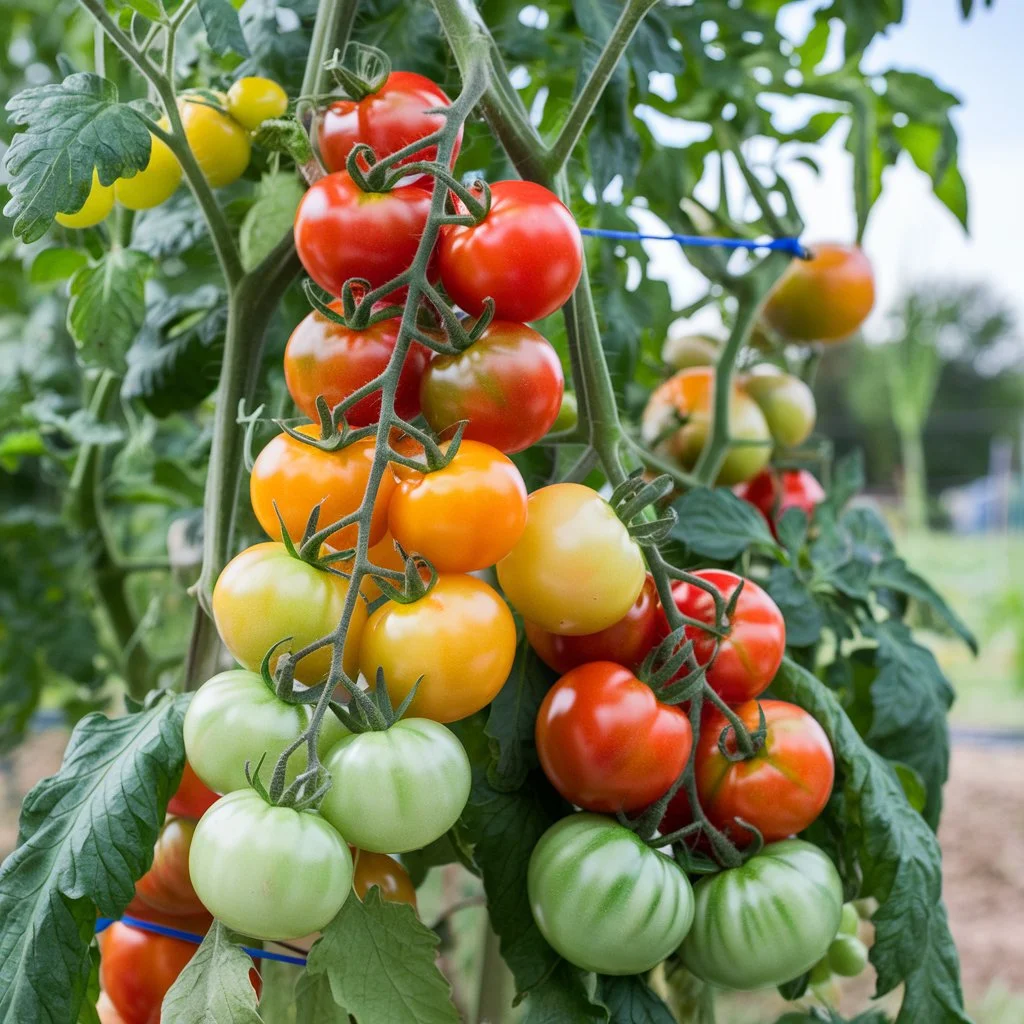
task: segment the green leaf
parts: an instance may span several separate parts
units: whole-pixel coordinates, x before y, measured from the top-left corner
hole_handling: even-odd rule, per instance
[[[29,276],[30,281],[34,284],[41,285],[53,284],[67,279],[88,263],[88,256],[83,250],[62,248],[49,248],[41,251],[33,261]]]
[[[117,85],[91,73],[72,74],[62,82],[23,90],[6,103],[12,125],[27,125],[27,130],[15,136],[2,162],[11,179],[9,186],[11,198],[2,212],[14,220],[14,235],[30,243],[43,235],[58,212],[73,213],[83,206],[91,188],[94,168],[103,184],[111,185],[118,176],[133,174],[147,166],[150,154],[150,133],[139,113],[118,101]]]
[[[300,967],[275,961],[264,960],[260,968],[262,989],[259,1006],[260,1015],[265,1024],[297,1024],[297,983],[310,980],[314,989],[322,986],[326,993],[326,998],[334,1017],[312,1014],[301,1018],[303,1024],[322,1024],[326,1021],[338,1021],[347,1024],[347,1019],[334,1002],[325,978],[318,976],[314,980]]]
[[[751,547],[781,551],[772,537],[765,519],[754,507],[726,489],[712,489],[698,487],[686,492],[674,505],[678,520],[672,531],[672,536],[682,542],[696,554],[719,560],[731,560]]]
[[[91,945],[89,949],[89,976],[85,996],[79,1010],[76,1024],[102,1024],[96,1007],[101,991],[99,974],[100,960],[99,945]]]
[[[97,263],[81,268],[71,280],[68,313],[68,328],[78,345],[83,361],[89,366],[100,366],[123,372],[125,353],[145,319],[145,282],[153,266],[148,256],[130,249],[114,249],[104,254]]]
[[[823,611],[816,598],[799,575],[789,566],[774,565],[771,570],[765,588],[782,612],[786,625],[786,644],[796,647],[809,647],[817,643],[825,623]]]
[[[295,174],[286,172],[278,172],[265,175],[258,186],[256,202],[249,209],[241,225],[239,243],[243,265],[246,270],[254,269],[285,237],[291,236],[296,210],[305,190]]]
[[[161,1018],[180,1024],[264,1024],[257,1010],[257,996],[248,975],[254,965],[249,955],[231,941],[228,929],[216,919],[200,946],[166,994],[161,1007]]]
[[[37,784],[22,802],[18,847],[0,868],[0,1020],[6,1024],[46,1020],[74,1020],[88,987],[89,954],[97,908],[102,916],[119,917],[134,894],[134,882],[148,869],[167,803],[180,778],[184,762],[182,723],[189,696],[163,695],[144,711],[111,720],[97,714],[88,715],[73,730],[59,774]]]
[[[411,1024],[458,1024],[459,1017],[450,999],[450,986],[436,965],[437,935],[421,923],[409,905],[382,901],[379,889],[370,890],[364,900],[350,897],[309,953],[307,972],[327,977],[335,1002],[364,1024],[389,1024],[396,1021],[407,1021]]]
[[[419,850],[412,851],[402,854],[402,863],[406,868],[415,887],[420,887],[430,868],[456,862],[458,857],[454,843],[449,833],[445,833],[438,839]]]
[[[162,259],[173,256],[181,256],[201,246],[210,254],[211,266],[214,257],[205,221],[193,195],[187,189],[179,189],[165,202],[154,208],[142,212],[135,221],[132,244],[135,249],[146,253],[155,259]]]
[[[828,490],[828,503],[839,513],[854,496],[864,490],[865,480],[863,452],[858,449],[838,460],[833,469],[831,485]]]
[[[297,165],[302,165],[313,158],[313,152],[307,131],[303,125],[293,118],[276,118],[263,121],[257,130],[253,138],[255,145],[267,151],[284,153],[290,156]]]
[[[334,1001],[329,980],[326,975],[315,975],[308,972],[302,972],[295,987],[295,1020],[305,1024],[349,1024],[349,1015]]]
[[[876,897],[880,905],[873,917],[875,939],[870,956],[878,974],[877,997],[905,982],[906,988],[896,1024],[971,1024],[964,1011],[957,956],[942,899],[941,854],[935,834],[909,804],[897,779],[882,759],[867,747],[832,693],[814,676],[786,657],[773,683],[773,693],[806,709],[820,722],[835,752],[846,821],[859,823],[859,827],[846,829],[845,839],[848,855],[857,857],[863,876],[861,895]]]
[[[206,31],[208,42],[213,52],[221,56],[229,52],[233,52],[243,57],[249,56],[249,50],[242,28],[238,12],[228,0],[198,0],[197,6]]]
[[[662,999],[647,984],[642,976],[633,975],[620,977],[598,976],[597,996],[607,1007],[611,1024],[674,1024],[675,1018]]]
[[[132,9],[151,21],[158,21],[162,19],[164,11],[158,0],[124,0]]]
[[[570,1021],[574,1024],[607,1024],[609,1017],[607,1009],[591,1000],[581,972],[574,968],[565,961],[561,961],[544,982],[530,991],[526,998],[523,1024],[563,1024]]]

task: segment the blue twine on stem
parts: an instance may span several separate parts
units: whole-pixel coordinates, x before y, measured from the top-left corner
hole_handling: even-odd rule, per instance
[[[809,258],[809,253],[798,238],[786,237],[759,241],[744,239],[711,237],[677,234],[660,235],[612,229],[582,228],[581,233],[589,236],[629,241],[673,241],[683,246],[710,248],[715,247],[734,249],[762,249],[786,252],[800,258]]]

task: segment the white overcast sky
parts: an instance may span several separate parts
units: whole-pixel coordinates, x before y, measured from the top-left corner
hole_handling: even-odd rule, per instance
[[[908,285],[923,278],[986,280],[1015,307],[1024,326],[1024,11],[1022,0],[996,0],[993,9],[979,9],[968,23],[960,21],[957,0],[909,0],[904,23],[873,43],[865,58],[869,72],[893,68],[926,73],[963,100],[953,115],[960,137],[960,167],[968,186],[970,236],[965,234],[953,216],[931,195],[928,180],[904,155],[898,166],[885,172],[883,194],[871,213],[865,244],[876,270],[880,298],[866,333],[877,338],[885,335],[885,310]],[[821,177],[795,164],[790,176],[806,225],[805,240],[851,241],[855,233],[851,161],[843,149],[841,137],[827,138],[821,151]],[[648,250],[658,261],[654,276],[669,278],[677,307],[701,294],[701,282],[672,246],[648,243]],[[812,1],[805,5],[795,4],[783,9],[783,30],[799,41],[807,30],[809,12],[819,5]],[[807,107],[790,112],[797,124],[806,119]]]

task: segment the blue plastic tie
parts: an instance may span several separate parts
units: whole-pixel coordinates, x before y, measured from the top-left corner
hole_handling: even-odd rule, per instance
[[[800,258],[807,258],[808,252],[798,238],[786,237],[761,241],[745,239],[724,238],[677,234],[659,235],[612,229],[582,228],[581,233],[585,235],[627,241],[673,241],[683,246],[708,248],[717,247],[733,249],[763,249],[787,252]]]

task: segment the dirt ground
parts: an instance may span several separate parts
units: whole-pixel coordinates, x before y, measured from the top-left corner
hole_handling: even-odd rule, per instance
[[[988,748],[967,744],[955,746],[940,835],[944,851],[945,893],[953,933],[960,952],[965,994],[970,1005],[980,1006],[992,992],[1024,994],[1024,873],[1020,870],[1024,854],[1024,750]],[[35,736],[0,768],[0,858],[7,856],[16,841],[18,804],[23,794],[40,778],[57,770],[66,736],[56,730]],[[869,983],[865,977],[856,986]],[[1017,1018],[999,1016],[1000,1021]]]

